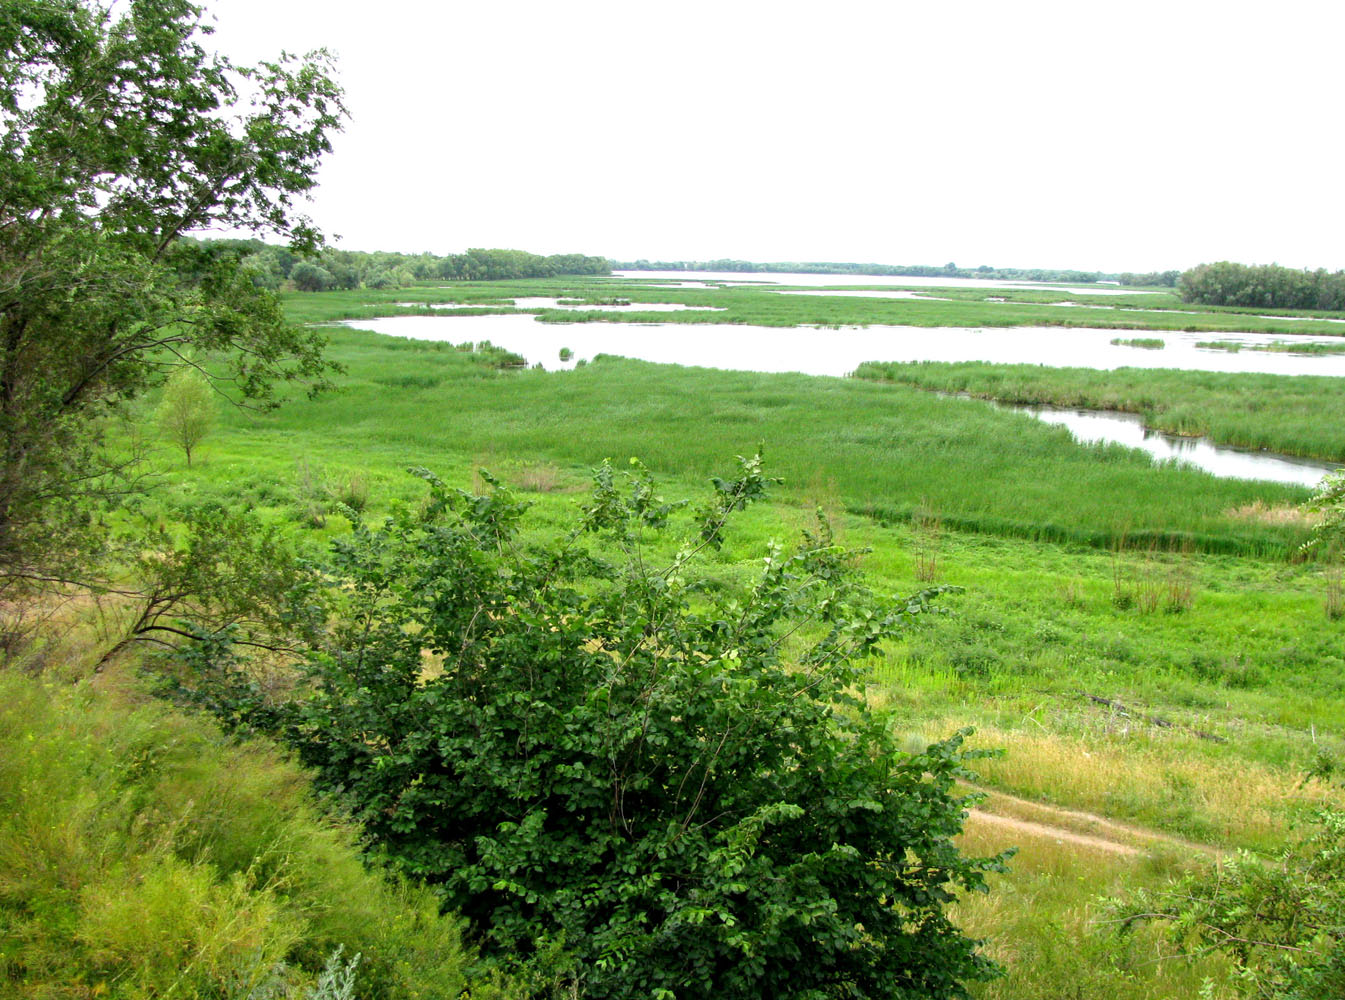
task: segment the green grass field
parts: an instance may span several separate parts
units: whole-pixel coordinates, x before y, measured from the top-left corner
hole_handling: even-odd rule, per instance
[[[166,443],[157,453],[163,482],[146,510],[168,521],[192,505],[242,501],[319,547],[344,529],[336,501],[366,503],[371,515],[421,494],[407,466],[425,466],[466,488],[480,466],[499,474],[534,504],[530,518],[539,533],[567,522],[596,463],[639,456],[676,497],[697,495],[706,479],[763,443],[769,471],[786,479],[770,504],[751,510],[707,572],[724,587],[749,580],[770,538],[794,538],[817,506],[831,513],[843,543],[869,549],[862,566],[879,587],[903,594],[935,582],[964,588],[943,600],[950,613],[885,651],[873,664],[868,695],[912,745],[973,725],[976,745],[1006,750],[980,768],[991,799],[968,823],[967,844],[983,852],[1017,844],[1024,850],[993,894],[960,903],[962,917],[1012,971],[975,994],[985,998],[1194,996],[1208,978],[1213,997],[1231,996],[1220,960],[1156,961],[1157,943],[1145,934],[1120,939],[1097,901],[1235,847],[1273,852],[1311,807],[1345,800],[1340,788],[1302,775],[1323,754],[1345,755],[1345,627],[1323,609],[1339,567],[1291,559],[1309,529],[1294,511],[1309,491],[1158,466],[1119,447],[1087,448],[1029,417],[892,383],[681,368],[608,358],[571,372],[501,371],[454,347],[334,329],[330,356],[345,367],[335,391],[264,414],[229,409],[188,468]],[[1325,404],[1312,379],[1125,371],[1116,393],[1154,407],[1181,396],[1192,409],[1231,413],[1243,398],[1266,399],[1265,422],[1287,436],[1293,415]],[[291,315],[312,321],[412,299],[403,292],[290,296]],[[463,295],[593,294],[589,283],[556,282],[467,289]],[[1104,821],[1136,827],[1131,849],[1064,839]],[[1071,373],[1040,384],[1097,392]],[[995,373],[968,368],[968,391]]]

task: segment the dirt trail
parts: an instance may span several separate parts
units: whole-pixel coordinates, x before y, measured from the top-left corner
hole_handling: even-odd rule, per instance
[[[1142,853],[1139,848],[1131,845],[1098,837],[1076,833],[1066,829],[976,810],[968,816],[968,825],[988,825],[1004,828],[1013,835],[1042,838],[1103,851],[1107,853],[1125,856],[1138,856]]]
[[[1207,855],[1222,855],[1220,848],[1194,842],[1159,831],[1110,819],[1101,815],[1034,802],[1000,791],[977,788],[989,797],[969,814],[968,825],[992,826],[1020,836],[1038,837],[1127,857],[1137,857],[1159,845]]]

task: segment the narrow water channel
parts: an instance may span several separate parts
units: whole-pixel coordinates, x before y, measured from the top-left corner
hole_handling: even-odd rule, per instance
[[[1065,427],[1079,443],[1114,443],[1145,451],[1157,461],[1175,460],[1194,466],[1223,478],[1254,479],[1316,487],[1325,475],[1341,467],[1334,463],[1326,463],[1265,452],[1244,450],[1217,445],[1208,439],[1173,435],[1146,428],[1140,415],[1122,412],[1063,409],[995,403],[995,407],[1027,413],[1044,422]]]

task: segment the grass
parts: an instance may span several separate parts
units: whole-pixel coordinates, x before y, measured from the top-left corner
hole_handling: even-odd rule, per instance
[[[362,996],[456,995],[466,984],[471,953],[460,939],[461,922],[441,916],[432,891],[401,886],[364,867],[355,829],[324,816],[308,796],[302,772],[265,746],[228,739],[207,724],[145,699],[138,684],[116,674],[62,686],[12,672],[0,672],[0,981],[22,996],[136,998],[155,996],[306,996],[335,950],[361,955],[357,978]]]
[[[483,465],[518,487],[533,504],[534,532],[566,524],[593,464],[638,455],[659,475],[669,499],[699,495],[703,481],[764,440],[769,471],[788,479],[769,504],[751,509],[709,566],[707,585],[734,587],[752,578],[769,539],[794,536],[816,506],[832,514],[842,543],[869,549],[862,566],[879,588],[902,594],[936,583],[965,588],[942,599],[952,614],[913,632],[874,661],[867,694],[914,747],[965,725],[976,726],[975,745],[1008,751],[980,767],[992,809],[1005,814],[1044,805],[1083,810],[1221,851],[1240,846],[1273,851],[1305,809],[1344,799],[1340,787],[1302,778],[1319,754],[1345,755],[1345,641],[1330,611],[1334,567],[1289,560],[1309,525],[1296,511],[1307,490],[1226,480],[1147,461],[1121,448],[1086,448],[1028,417],[889,383],[678,368],[607,358],[572,372],[499,371],[472,351],[339,329],[332,332],[332,356],[346,366],[338,391],[313,400],[294,399],[272,414],[229,411],[191,469],[165,449],[162,484],[145,513],[167,519],[191,505],[243,501],[320,547],[343,530],[334,501],[356,496],[374,518],[394,502],[416,502],[420,491],[404,467],[423,464],[465,488]],[[1120,998],[1195,996],[1209,978],[1212,998],[1233,996],[1221,961],[1167,962],[1149,931],[1118,938],[1097,898],[1160,881],[1187,861],[1160,847],[1132,857],[972,820],[963,840],[975,852],[1019,844],[1022,852],[991,894],[959,900],[956,917],[1011,966],[1008,977],[976,990],[986,1000],[1108,995]],[[983,391],[1064,392],[1213,419],[1248,408],[1277,434],[1340,453],[1342,425],[1325,379],[1121,371],[1103,382],[1027,368],[904,365],[920,378],[958,378]],[[600,299],[612,283],[556,281],[391,292],[385,302],[460,295],[485,304],[523,293]],[[382,292],[290,298],[294,315],[314,320],[359,309]],[[742,316],[769,305],[781,320],[849,300],[778,296],[770,303],[726,290]],[[719,291],[628,289],[621,297],[678,301]],[[972,303],[977,309],[1075,312],[1048,303]]]
[[[1121,411],[1141,414],[1147,427],[1177,434],[1207,436],[1221,444],[1332,461],[1345,461],[1345,395],[1340,392],[1338,379],[1321,376],[1295,376],[1124,368],[1112,371],[1021,365],[994,365],[977,362],[908,364],[869,362],[856,371],[860,377],[1014,403],[1029,403]]]
[[[1154,350],[1166,348],[1166,343],[1164,340],[1156,338],[1133,338],[1129,339],[1119,338],[1115,338],[1110,341],[1112,345]]]
[[[1143,926],[1136,934],[1120,935],[1102,899],[1140,885],[1159,885],[1173,864],[1165,859],[1131,859],[1093,850],[1072,849],[1048,838],[1018,836],[1012,839],[1019,852],[1010,874],[993,877],[989,893],[960,900],[954,918],[972,934],[989,937],[989,954],[1009,968],[1007,977],[971,990],[976,1000],[1027,1000],[1106,997],[1121,1000],[1200,997],[1205,980],[1211,980],[1210,1000],[1225,1000],[1234,996],[1226,963],[1216,956],[1161,960],[1166,952],[1155,928]],[[998,830],[974,826],[961,840],[969,851],[1000,850],[1007,839]]]

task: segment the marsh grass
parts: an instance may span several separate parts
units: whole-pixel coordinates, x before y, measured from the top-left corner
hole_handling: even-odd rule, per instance
[[[224,418],[240,431],[245,426],[285,447],[322,440],[378,464],[384,454],[396,464],[439,464],[441,456],[464,456],[488,450],[522,461],[549,461],[561,467],[591,468],[606,458],[641,456],[658,473],[701,480],[721,469],[724,455],[748,454],[763,440],[773,469],[791,484],[804,484],[824,468],[848,510],[891,522],[908,522],[922,501],[939,512],[943,528],[1106,547],[1127,518],[1136,546],[1190,542],[1199,550],[1283,553],[1302,543],[1302,532],[1293,526],[1230,521],[1222,512],[1259,500],[1270,503],[1296,502],[1308,494],[1303,488],[1221,479],[1180,467],[1155,467],[1147,456],[1116,446],[1079,446],[1064,429],[1046,426],[1028,416],[868,381],[679,368],[607,357],[574,372],[523,372],[496,379],[470,356],[443,346],[339,330],[332,338],[333,356],[349,367],[340,391],[312,401],[299,399],[263,418],[227,413]],[[429,380],[389,393],[386,381],[406,375]]]
[[[1234,519],[1267,523],[1290,524],[1309,529],[1321,522],[1321,514],[1293,504],[1268,504],[1259,500],[1227,511],[1227,516]]]
[[[1318,342],[1305,342],[1275,341],[1268,344],[1251,346],[1251,350],[1282,353],[1311,354],[1327,355],[1345,353],[1345,343],[1330,344]]]
[[[919,287],[922,297],[901,299],[779,294],[788,284],[773,287],[725,286],[707,289],[663,287],[642,280],[594,277],[420,285],[413,288],[310,293],[288,292],[281,295],[287,311],[297,321],[312,322],[367,318],[374,316],[443,314],[432,306],[454,303],[459,315],[517,311],[511,300],[523,297],[551,297],[584,304],[669,303],[691,306],[693,311],[661,313],[578,311],[571,309],[527,309],[547,322],[625,322],[698,323],[828,327],[873,325],[985,327],[1044,326],[1137,330],[1226,331],[1324,335],[1333,332],[1320,321],[1287,312],[1279,316],[1183,304],[1173,294],[1115,296],[1063,310],[1057,303],[1070,301],[1071,289],[1015,290]],[[835,290],[890,290],[893,286],[838,285]]]

